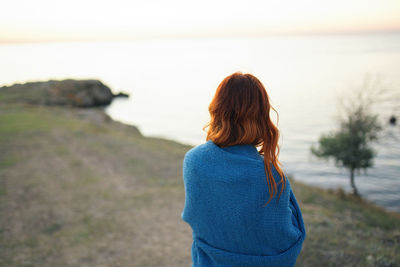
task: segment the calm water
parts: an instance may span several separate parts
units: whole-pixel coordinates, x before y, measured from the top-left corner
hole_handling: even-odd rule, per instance
[[[163,137],[194,145],[204,142],[205,134],[201,129],[208,120],[207,108],[218,84],[224,77],[236,71],[253,73],[263,82],[279,115],[279,127],[282,133],[280,158],[285,171],[296,179],[315,185],[333,188],[342,187],[349,191],[349,183],[346,170],[334,167],[332,163],[318,160],[311,156],[309,150],[321,134],[334,129],[336,125],[336,116],[339,111],[337,100],[339,96],[346,96],[369,80],[386,90],[387,99],[374,106],[382,122],[386,122],[391,114],[400,115],[400,34],[381,35],[290,37],[276,37],[245,39],[203,40],[178,40],[87,43],[0,45],[0,84],[8,84],[30,80],[39,80],[71,78],[99,78],[115,91],[123,90],[132,94],[129,100],[117,100],[106,110],[114,119],[137,125],[144,135]],[[378,154],[374,167],[356,177],[356,182],[361,193],[367,198],[391,210],[400,211],[400,126],[392,127],[385,123],[380,143],[376,145]]]

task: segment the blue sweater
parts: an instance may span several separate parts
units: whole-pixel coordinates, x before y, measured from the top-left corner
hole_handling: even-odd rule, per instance
[[[188,151],[185,155],[183,169],[183,176],[186,197],[184,209],[182,213],[182,219],[190,225],[193,231],[192,258],[194,266],[219,266],[223,267],[244,266],[294,266],[305,237],[305,230],[302,215],[288,180],[285,189],[280,198],[274,197],[268,205],[264,206],[269,196],[263,158],[253,145],[236,145],[224,148],[219,148],[211,140]],[[275,168],[272,168],[273,175],[278,183],[280,178]]]

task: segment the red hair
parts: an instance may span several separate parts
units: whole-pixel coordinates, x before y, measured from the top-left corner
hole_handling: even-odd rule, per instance
[[[250,74],[244,74],[237,72],[227,77],[219,84],[214,97],[209,106],[209,111],[211,119],[204,129],[208,127],[207,136],[207,140],[211,140],[220,147],[224,147],[241,144],[250,144],[260,148],[259,153],[264,156],[264,164],[269,194],[267,205],[277,193],[277,184],[272,174],[271,162],[281,177],[279,184],[282,184],[279,195],[280,196],[287,184],[278,160],[279,150],[278,139],[279,141],[279,131],[270,118],[270,109],[276,111],[270,104],[268,95],[262,83],[254,76]]]

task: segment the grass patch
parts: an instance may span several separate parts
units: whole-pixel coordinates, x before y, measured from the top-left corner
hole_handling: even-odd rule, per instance
[[[2,197],[6,196],[7,192],[5,187],[1,186],[3,187],[0,187],[0,197]]]
[[[393,215],[389,215],[387,212],[380,210],[371,211],[367,208],[364,208],[362,212],[364,216],[363,220],[362,221],[366,226],[371,227],[379,227],[386,230],[391,230],[400,229],[400,221],[398,217]]]
[[[53,223],[49,225],[43,229],[42,228],[42,232],[46,234],[51,235],[56,232],[60,230],[63,226],[63,223],[59,222],[54,222],[56,223]]]
[[[0,145],[15,139],[25,138],[26,139],[31,138],[34,136],[44,135],[51,130],[55,128],[62,128],[71,130],[80,126],[86,126],[75,119],[66,117],[56,108],[51,108],[45,109],[45,108],[26,105],[5,105],[5,107],[0,108]],[[65,117],[62,119],[59,117]]]
[[[107,220],[96,219],[90,216],[85,216],[80,222],[74,225],[65,231],[58,232],[65,238],[69,241],[69,246],[84,245],[88,245],[93,242],[97,240],[108,232],[112,232],[111,221]]]
[[[18,162],[19,158],[17,156],[13,155],[2,155],[5,157],[1,158],[0,159],[0,169],[12,167],[13,166]]]

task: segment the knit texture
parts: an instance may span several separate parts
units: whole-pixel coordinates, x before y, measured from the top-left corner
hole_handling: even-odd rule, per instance
[[[253,145],[237,145],[221,148],[209,141],[188,151],[185,156],[183,167],[183,176],[186,197],[185,204],[182,214],[182,219],[190,225],[193,231],[192,258],[193,266],[219,266],[223,267],[230,266],[294,266],[301,249],[305,236],[305,229],[300,209],[291,188],[288,179],[285,189],[279,199],[275,196],[269,204],[265,206],[269,196],[263,158]],[[276,182],[280,182],[280,177],[275,168],[272,168],[273,176]]]

